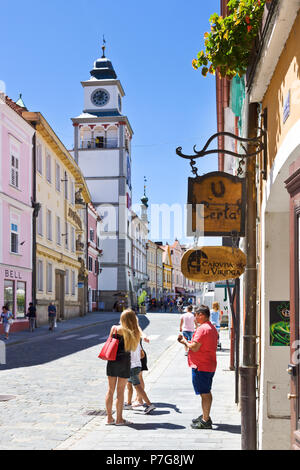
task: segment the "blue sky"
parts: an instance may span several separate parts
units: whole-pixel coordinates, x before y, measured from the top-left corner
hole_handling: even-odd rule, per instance
[[[189,162],[178,157],[175,153],[175,148],[182,145],[184,153],[191,154],[194,143],[200,149],[216,129],[215,76],[205,78],[191,67],[191,62],[203,45],[203,34],[210,29],[208,16],[219,11],[219,0],[189,0],[185,2],[177,0],[154,0],[147,2],[136,0],[88,0],[57,1],[16,0],[1,4],[1,26],[0,35],[1,45],[0,80],[5,82],[7,95],[16,100],[21,91],[25,103],[29,110],[42,112],[60,138],[69,150],[73,145],[73,129],[70,118],[79,115],[83,108],[83,92],[80,82],[89,78],[94,60],[101,56],[102,34],[106,39],[107,44],[106,54],[111,60],[125,91],[123,102],[123,113],[127,115],[134,131],[132,146],[132,160],[133,202],[138,202],[143,193],[143,176],[147,177],[147,193],[150,203],[185,204],[187,196],[187,179],[191,174]],[[217,156],[209,156],[198,160],[199,174],[217,170]]]

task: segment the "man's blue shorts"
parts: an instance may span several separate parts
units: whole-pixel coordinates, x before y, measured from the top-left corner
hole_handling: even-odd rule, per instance
[[[196,396],[197,395],[206,394],[210,393],[212,385],[212,381],[215,373],[213,372],[198,371],[197,369],[192,368],[192,381]]]
[[[195,332],[187,331],[183,331],[182,333],[185,338],[187,341],[191,341],[192,337],[194,333]]]

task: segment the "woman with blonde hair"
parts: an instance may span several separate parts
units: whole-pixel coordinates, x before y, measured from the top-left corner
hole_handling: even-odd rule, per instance
[[[111,326],[110,336],[116,334],[119,341],[119,343],[116,360],[107,362],[108,390],[106,396],[107,425],[126,425],[131,423],[123,419],[124,392],[127,381],[130,376],[131,360],[131,351],[135,351],[140,343],[140,341],[142,334],[135,312],[131,309],[127,309],[122,312],[120,319],[120,325]],[[112,412],[113,398],[115,390],[117,388],[116,409],[116,420],[113,419]]]

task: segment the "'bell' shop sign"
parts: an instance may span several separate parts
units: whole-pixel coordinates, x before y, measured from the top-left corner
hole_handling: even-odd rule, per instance
[[[21,280],[22,278],[22,273],[19,271],[14,270],[10,269],[5,269],[4,272],[4,278],[7,279],[14,279]]]
[[[220,246],[207,246],[188,250],[183,256],[181,262],[181,270],[184,276],[188,279],[197,282],[210,282],[221,281],[238,278],[244,273],[246,262],[246,256],[240,249],[236,248]]]
[[[188,223],[187,232],[188,236],[198,235],[211,236],[231,236],[234,231],[236,235],[241,237],[245,235],[245,196],[246,192],[245,179],[222,172],[213,172],[200,176],[188,179],[188,205],[192,206],[191,217],[188,218]]]

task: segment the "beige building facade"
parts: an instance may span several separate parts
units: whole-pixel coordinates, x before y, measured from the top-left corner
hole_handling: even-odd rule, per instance
[[[36,220],[36,297],[37,319],[38,324],[45,324],[48,320],[48,306],[51,301],[55,304],[57,311],[57,319],[61,320],[85,314],[87,309],[87,299],[86,236],[85,229],[86,225],[87,205],[90,201],[90,196],[80,169],[41,113],[31,113],[27,112],[23,115],[36,128],[35,163],[36,167],[35,176],[35,201],[38,213]]]

